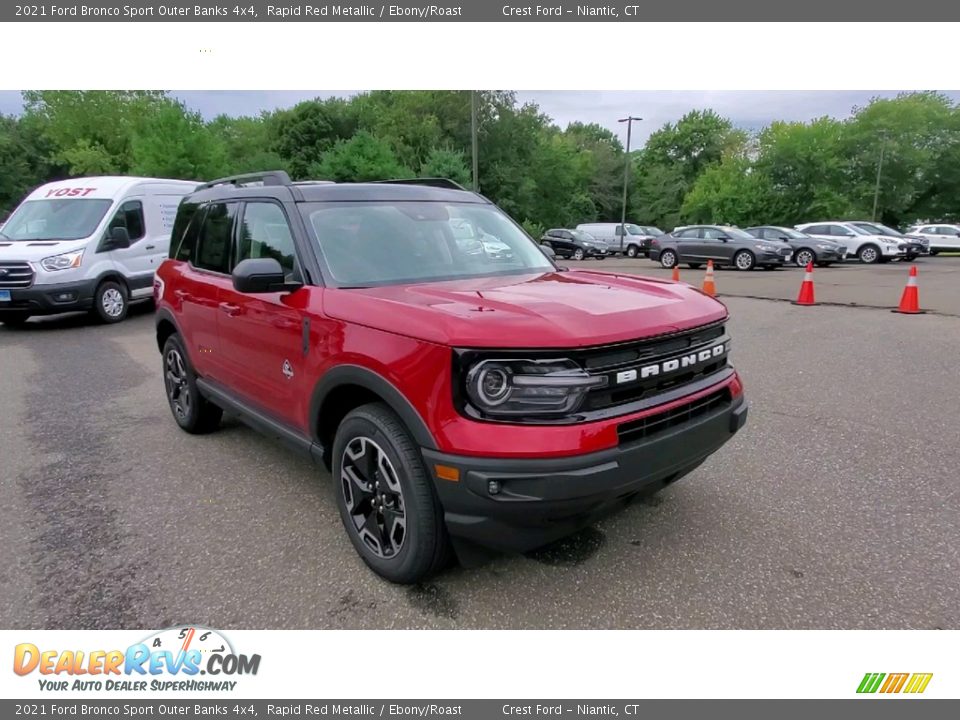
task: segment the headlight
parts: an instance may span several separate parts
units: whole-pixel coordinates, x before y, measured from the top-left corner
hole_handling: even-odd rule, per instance
[[[50,272],[79,267],[85,250],[82,249],[45,258],[40,263],[41,267],[45,270]]]
[[[822,250],[830,250],[834,249],[834,247],[830,245],[826,244],[817,244],[816,247]]]
[[[473,367],[466,375],[466,392],[477,409],[490,416],[545,415],[564,415],[574,412],[590,389],[606,385],[607,377],[592,376],[569,359],[541,360],[483,360]]]

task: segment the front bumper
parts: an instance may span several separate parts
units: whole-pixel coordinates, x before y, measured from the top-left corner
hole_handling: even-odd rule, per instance
[[[35,284],[28,288],[9,288],[10,301],[0,301],[0,320],[5,313],[39,315],[47,315],[82,310],[89,310],[93,305],[93,299],[97,280],[85,280],[68,283],[48,284]]]
[[[423,457],[433,476],[449,532],[454,539],[505,552],[524,552],[552,542],[688,474],[725,443],[745,424],[748,406],[742,394],[731,398],[727,389],[724,402],[682,424],[666,426],[639,440],[626,442],[617,447],[580,456],[543,459],[509,459],[466,457],[423,449]],[[459,481],[454,482],[436,477],[436,465],[459,469]]]
[[[782,265],[789,260],[788,259],[788,257],[775,252],[759,252],[756,256],[757,264],[762,266],[767,265],[772,265],[777,266]],[[789,259],[792,259],[792,253],[789,257]]]

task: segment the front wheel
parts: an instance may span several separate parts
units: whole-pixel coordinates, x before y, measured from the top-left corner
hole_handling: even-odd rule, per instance
[[[881,256],[877,247],[873,245],[865,245],[859,249],[857,255],[861,263],[868,264],[876,263],[881,260]]]
[[[572,255],[572,259],[579,261],[583,260],[585,255],[583,248],[577,248]]]
[[[796,252],[795,259],[795,264],[799,267],[804,268],[811,263],[816,263],[816,255],[811,249],[804,248]]]
[[[128,309],[128,301],[126,289],[122,284],[112,280],[106,280],[97,287],[94,296],[93,313],[98,320],[104,323],[116,323],[125,319]]]
[[[938,255],[940,251],[938,250],[930,250],[929,253],[930,256],[934,256]]]
[[[674,250],[663,250],[660,255],[660,262],[661,266],[667,269],[671,269],[678,264],[678,257]]]
[[[737,252],[733,259],[734,261],[734,265],[737,270],[746,271],[752,270],[755,264],[755,258],[752,253],[746,250],[742,250]]]
[[[164,382],[168,402],[175,420],[182,429],[191,434],[203,434],[211,432],[219,427],[223,410],[202,397],[196,383],[197,376],[191,366],[179,336],[175,334],[170,336],[164,344],[163,357]]]
[[[332,452],[336,498],[342,520],[350,540],[365,563],[375,572],[391,582],[406,584],[419,582],[442,567],[450,556],[450,546],[440,505],[418,449],[399,417],[383,404],[374,403],[362,406],[350,412],[337,429]]]
[[[626,251],[626,254],[629,258],[633,258],[637,257],[639,253],[639,249],[634,245],[629,245]]]

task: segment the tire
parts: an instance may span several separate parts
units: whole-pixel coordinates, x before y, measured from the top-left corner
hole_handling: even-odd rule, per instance
[[[734,255],[732,265],[736,270],[747,271],[753,270],[756,264],[755,256],[749,250],[741,250]]]
[[[440,504],[418,449],[400,418],[381,402],[362,406],[350,412],[338,427],[333,444],[333,473],[336,500],[346,532],[361,558],[375,572],[393,583],[408,584],[419,582],[442,568],[452,555]]]
[[[572,255],[572,259],[578,261],[584,260],[585,255],[583,248],[576,248]]]
[[[794,256],[794,260],[797,267],[804,268],[806,267],[808,263],[813,263],[819,265],[815,252],[808,248],[802,248],[796,252]]]
[[[625,255],[630,258],[634,258],[638,256],[639,252],[638,246],[631,245],[627,247]]]
[[[830,262],[818,262],[816,265],[821,268],[827,268],[831,266],[833,264]]]
[[[930,256],[934,256],[938,255],[940,251],[938,250],[930,250],[929,253]]]
[[[31,316],[27,313],[10,313],[8,314],[0,315],[0,323],[1,323],[9,327],[21,327],[28,321]]]
[[[859,248],[857,252],[857,256],[860,262],[866,264],[873,264],[882,261],[882,256],[877,246],[871,244],[867,244]]]
[[[222,414],[222,409],[202,397],[196,383],[196,375],[190,363],[179,335],[173,334],[165,342],[162,355],[165,391],[174,419],[181,429],[191,434],[205,434],[218,429]]]
[[[120,283],[112,280],[105,280],[97,288],[94,294],[92,313],[100,322],[109,324],[120,322],[126,318],[129,305],[126,288]]]
[[[606,255],[600,255],[596,256],[596,259],[601,261],[606,259]]]
[[[678,264],[678,257],[676,252],[671,249],[666,249],[660,252],[660,262],[661,266],[667,269],[671,269]]]
[[[917,255],[906,255],[903,260],[906,262],[913,262],[917,259]]]
[[[688,263],[688,267],[691,269],[695,270],[699,269],[703,265],[700,263]]]

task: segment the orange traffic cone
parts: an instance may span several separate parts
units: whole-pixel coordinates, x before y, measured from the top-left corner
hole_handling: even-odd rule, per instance
[[[919,306],[919,302],[917,278],[918,274],[916,266],[912,266],[910,270],[907,284],[903,292],[898,308],[892,312],[904,314],[922,314],[923,312]]]
[[[672,272],[672,279],[675,283],[680,281],[680,277],[679,266],[675,265]]]
[[[804,276],[797,300],[792,304],[808,306],[816,304],[815,299],[813,277],[813,265],[811,261],[806,267]]]
[[[712,260],[708,260],[705,277],[704,279],[702,288],[703,292],[712,297],[716,296],[716,288],[714,278],[714,269]]]

